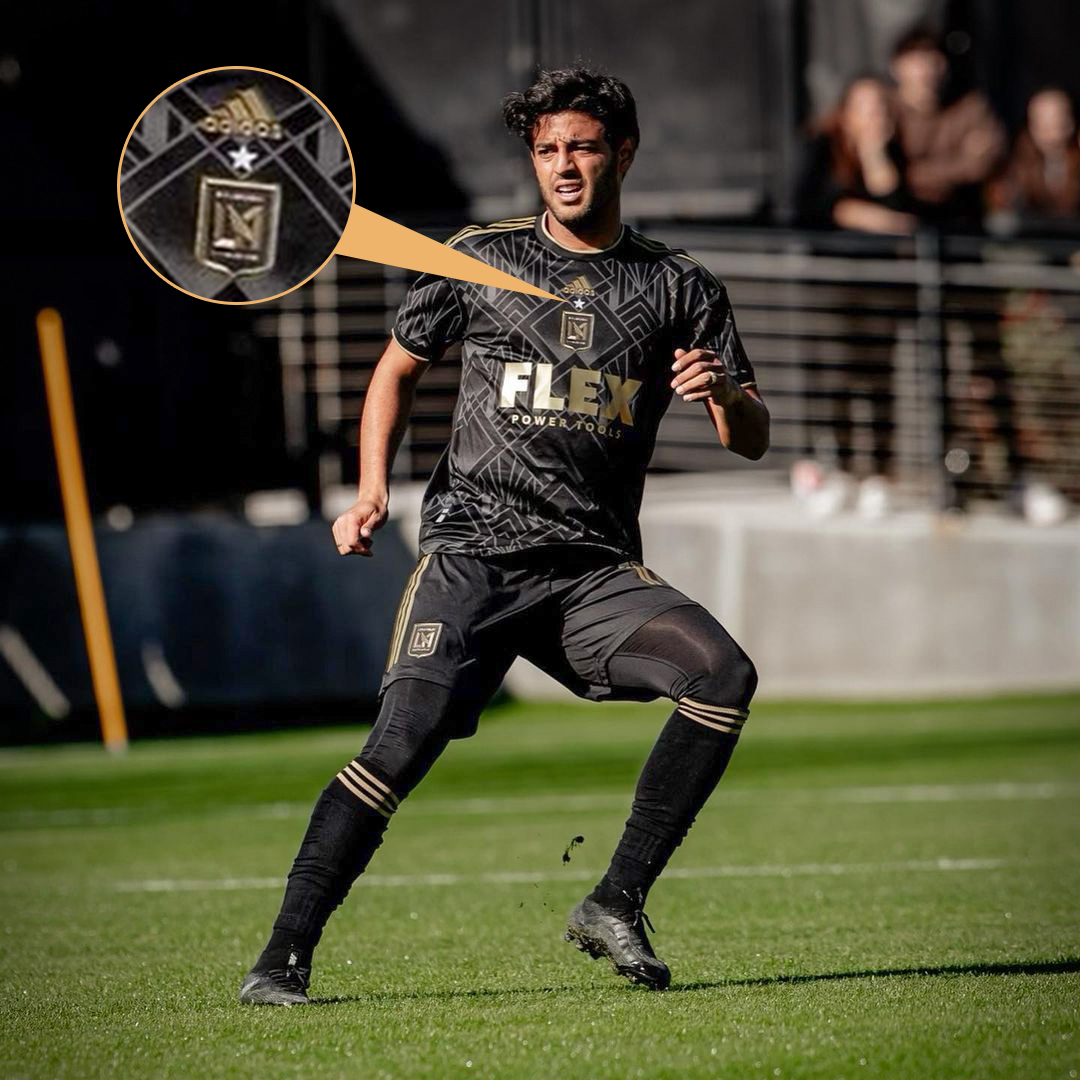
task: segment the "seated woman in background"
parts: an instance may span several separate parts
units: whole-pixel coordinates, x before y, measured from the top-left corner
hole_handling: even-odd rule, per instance
[[[880,78],[865,76],[853,80],[845,90],[837,108],[819,126],[818,133],[809,146],[797,197],[801,220],[808,225],[822,227],[834,226],[871,233],[907,235],[915,231],[917,220],[912,199],[904,183],[904,162],[898,139],[889,88]]]
[[[1018,135],[1010,155],[1001,172],[987,186],[986,198],[992,232],[1010,232],[1022,227],[1035,228],[1062,224],[1080,215],[1080,148],[1073,105],[1067,93],[1059,88],[1046,88],[1034,94],[1028,103],[1026,128]]]

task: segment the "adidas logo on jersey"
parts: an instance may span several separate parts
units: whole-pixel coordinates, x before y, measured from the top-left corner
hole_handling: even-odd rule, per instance
[[[196,125],[206,133],[252,137],[279,140],[284,137],[283,129],[257,88],[251,87],[238,90],[199,121]]]
[[[595,297],[595,292],[585,275],[580,275],[564,286],[559,290],[565,295],[569,296],[584,297]]]

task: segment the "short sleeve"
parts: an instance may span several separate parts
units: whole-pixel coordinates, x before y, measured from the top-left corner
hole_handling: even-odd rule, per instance
[[[415,358],[426,361],[437,361],[450,345],[463,339],[466,326],[464,308],[458,293],[457,283],[451,279],[423,273],[413,284],[398,310],[393,331],[394,338],[403,349]]]
[[[694,271],[688,280],[684,298],[688,343],[684,347],[688,349],[702,348],[714,351],[722,360],[728,373],[742,386],[754,385],[756,380],[753,368],[744,349],[736,327],[733,311],[725,288],[710,272],[695,264]]]

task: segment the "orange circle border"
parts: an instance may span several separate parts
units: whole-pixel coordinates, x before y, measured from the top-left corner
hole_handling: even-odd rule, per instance
[[[319,97],[295,80],[270,70],[242,65],[224,65],[200,71],[176,81],[154,97],[138,116],[124,141],[117,170],[117,198],[122,222],[128,238],[138,255],[153,273],[172,287],[185,294],[201,301],[228,306],[245,307],[278,299],[305,285],[324,269],[336,252],[337,244],[325,261],[310,274],[295,285],[272,296],[243,301],[222,301],[191,292],[172,281],[154,267],[145,256],[131,234],[122,205],[120,191],[122,165],[130,139],[144,116],[155,103],[173,89],[205,74],[221,71],[250,71],[268,74],[291,83],[307,96],[318,103],[337,128],[348,152],[352,177],[353,202],[355,203],[356,185],[356,174],[355,163],[349,142],[339,122]]]

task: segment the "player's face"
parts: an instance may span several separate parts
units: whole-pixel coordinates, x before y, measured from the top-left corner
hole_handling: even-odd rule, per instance
[[[585,227],[602,216],[618,198],[622,178],[629,166],[634,151],[629,139],[625,140],[617,152],[609,145],[601,122],[588,114],[574,111],[542,115],[534,132],[531,155],[542,199],[551,214],[566,227]]]

